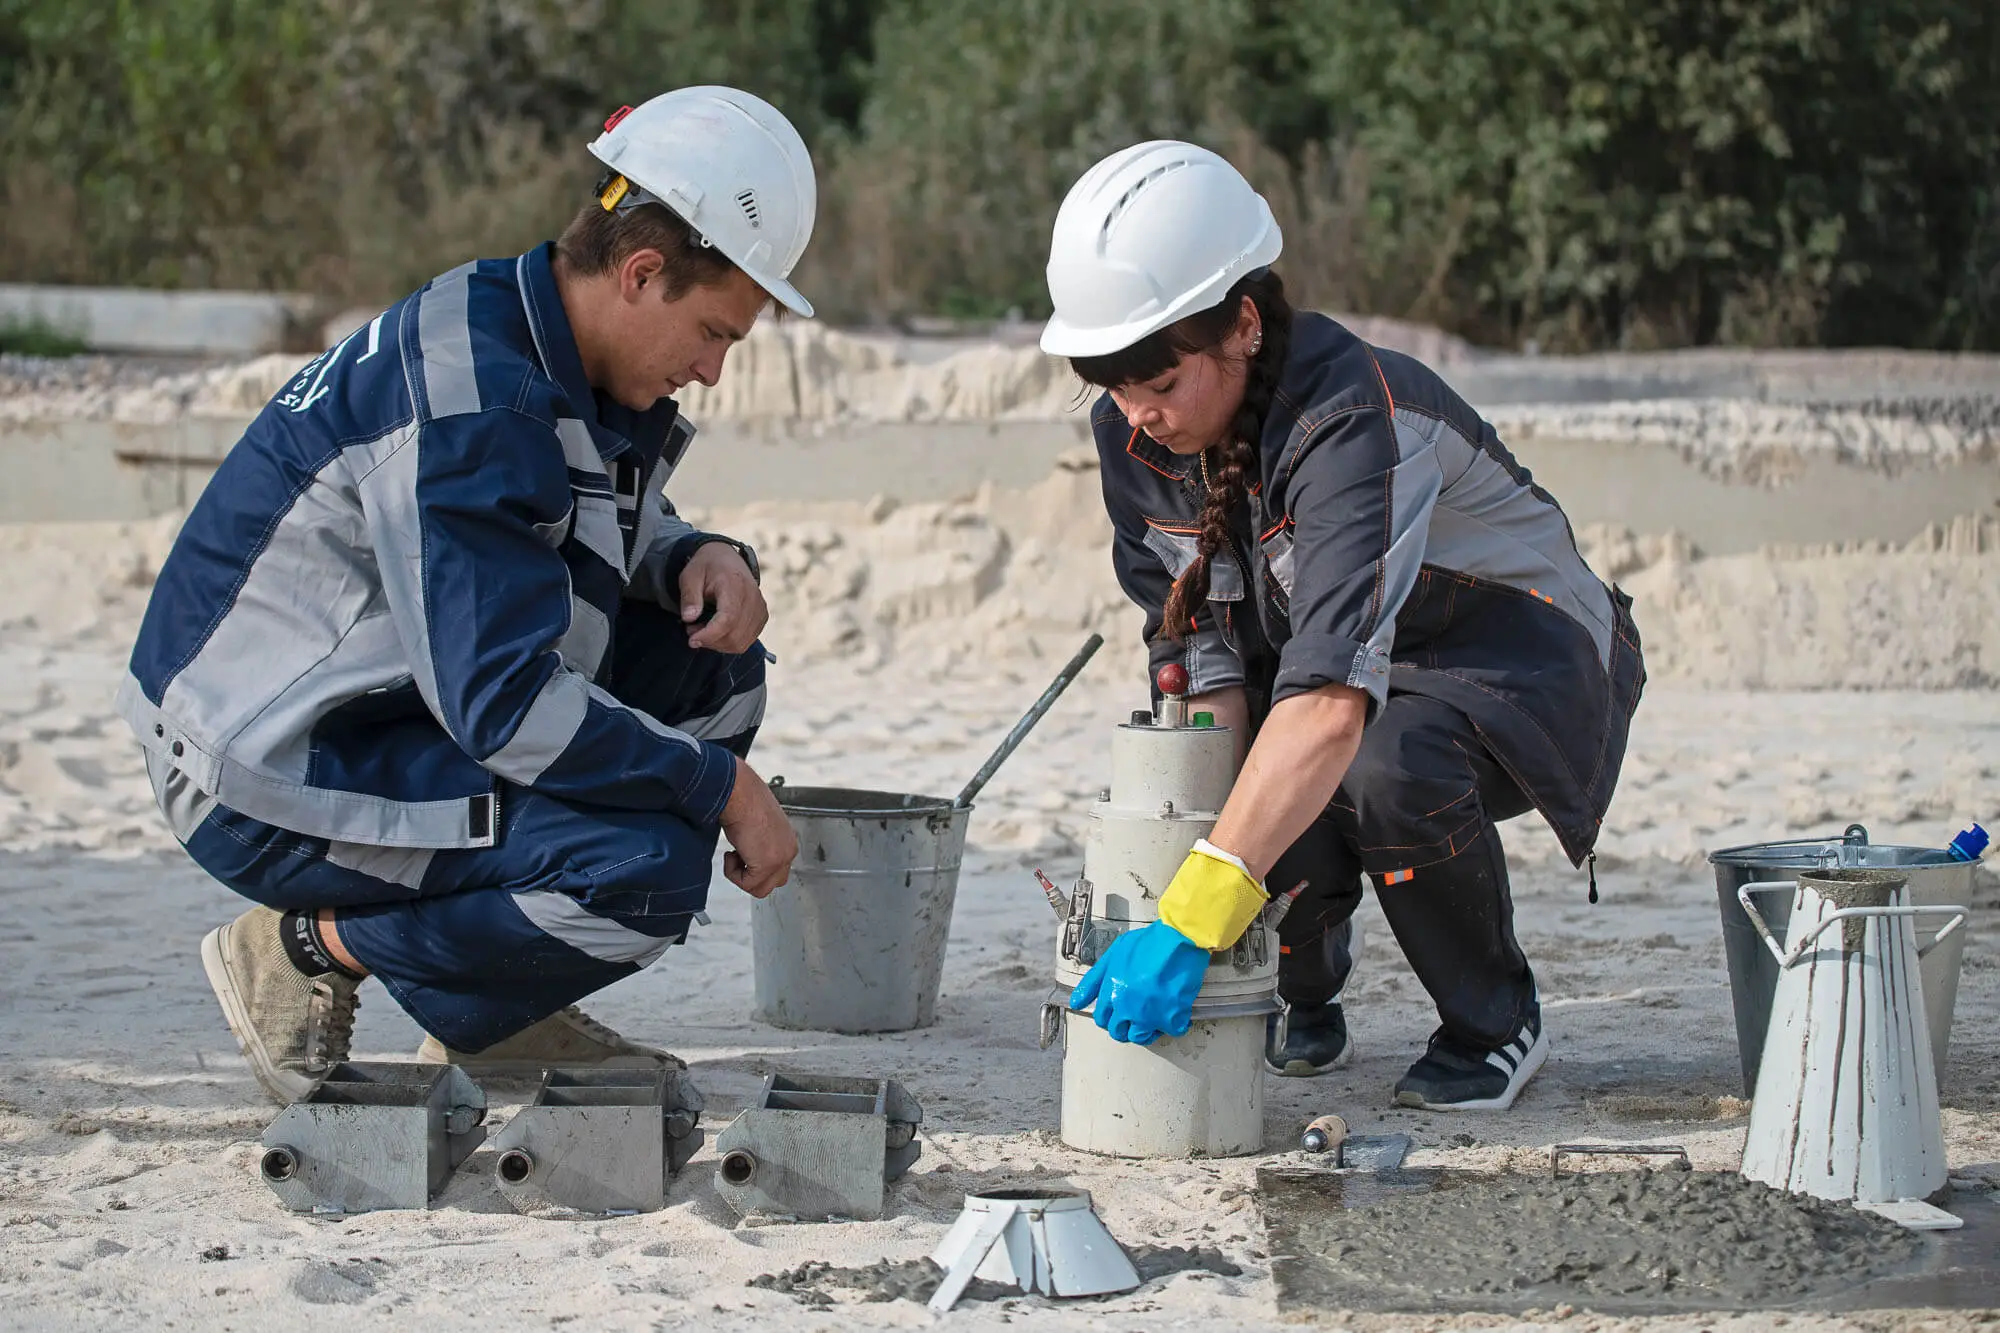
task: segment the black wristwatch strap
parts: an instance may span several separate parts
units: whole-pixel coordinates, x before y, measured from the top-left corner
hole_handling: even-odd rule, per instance
[[[744,561],[754,580],[761,585],[761,566],[754,548],[744,542],[721,534],[701,533],[694,549],[698,550],[700,546],[712,543],[726,544],[736,550]]]

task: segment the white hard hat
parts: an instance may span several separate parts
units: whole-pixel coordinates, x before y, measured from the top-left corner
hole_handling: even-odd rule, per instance
[[[1164,140],[1143,143],[1110,155],[1086,172],[1066,195],[1055,220],[1046,277],[1054,311],[1039,340],[1044,352],[1080,358],[1119,351],[1180,318],[1220,303],[1237,279],[1276,260],[1282,249],[1282,235],[1267,203],[1231,164],[1214,152],[1184,142]]]
[[[797,131],[778,109],[752,94],[722,86],[698,86],[669,91],[614,116],[589,150],[625,181],[613,180],[602,197],[606,207],[657,201],[673,211],[780,303],[800,316],[812,316],[813,306],[786,280],[806,248],[816,215],[816,179],[809,152]]]

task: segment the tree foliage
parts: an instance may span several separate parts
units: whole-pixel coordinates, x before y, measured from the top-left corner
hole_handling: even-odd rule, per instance
[[[0,0],[0,279],[306,288],[350,299],[385,299],[471,253],[505,253],[559,227],[596,174],[582,147],[614,108],[678,83],[730,82],[768,96],[796,120],[821,162],[822,222],[800,278],[841,318],[1042,311],[1047,229],[1067,184],[1102,153],[1146,137],[1193,137],[1231,155],[1272,199],[1289,237],[1284,270],[1309,301],[1427,319],[1487,341],[1569,347],[1750,343],[2000,347],[2000,9],[1989,0],[1454,0],[1386,6],[1353,0],[645,0],[104,0]]]

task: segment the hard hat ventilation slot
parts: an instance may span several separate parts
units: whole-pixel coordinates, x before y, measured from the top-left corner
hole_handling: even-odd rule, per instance
[[[761,229],[761,215],[755,192],[747,189],[738,193],[735,198],[752,228]]]
[[[1162,177],[1190,165],[1185,159],[1179,159],[1162,165],[1149,172],[1131,185],[1113,204],[1105,218],[1101,230],[1102,235],[1108,235],[1112,229],[1142,191]]]

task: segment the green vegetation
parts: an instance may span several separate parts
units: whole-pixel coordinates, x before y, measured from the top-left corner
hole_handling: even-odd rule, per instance
[[[0,353],[49,358],[71,357],[88,353],[88,344],[72,334],[39,320],[20,321],[0,319]]]
[[[769,97],[796,119],[822,164],[822,223],[799,279],[835,319],[1044,311],[1041,271],[1049,222],[1066,184],[1101,153],[1143,137],[1192,137],[1232,156],[1272,199],[1288,234],[1284,271],[1303,299],[1324,307],[1425,318],[1480,341],[1556,348],[1880,343],[1949,348],[2000,348],[2000,9],[1989,0],[1450,0],[1399,6],[1336,0],[440,0],[417,6],[362,0],[0,0],[0,280],[299,288],[359,302],[390,298],[470,254],[508,253],[556,230],[596,176],[582,145],[614,108],[678,83],[733,82]]]

